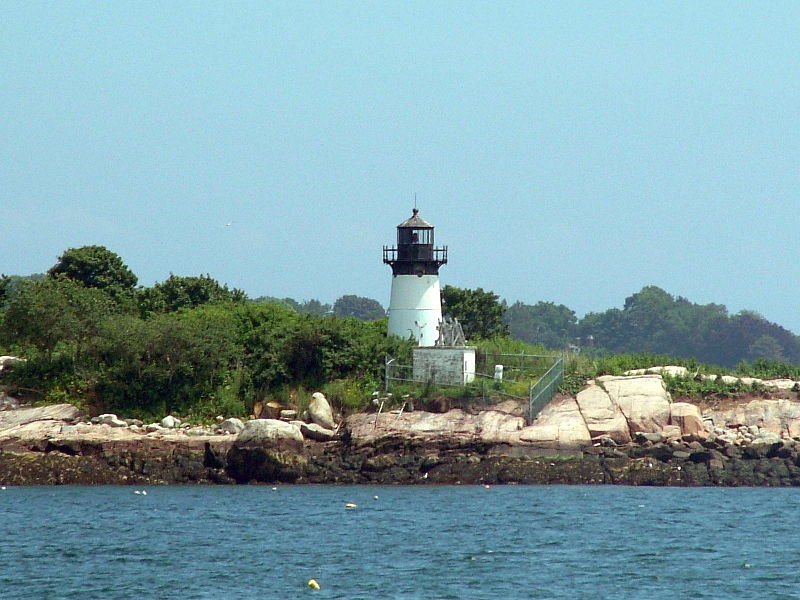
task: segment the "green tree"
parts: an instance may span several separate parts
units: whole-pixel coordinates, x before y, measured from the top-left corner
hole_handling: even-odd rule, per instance
[[[261,296],[253,300],[257,303],[270,303],[290,309],[296,312],[300,312],[300,304],[295,300],[289,297],[281,298],[266,296]]]
[[[246,383],[245,388],[254,398],[262,399],[270,388],[286,384],[292,380],[292,366],[289,361],[287,349],[290,344],[299,320],[303,317],[291,309],[268,303],[247,303],[230,306],[237,321],[238,340],[242,347],[241,357]]]
[[[69,249],[62,254],[57,263],[47,272],[52,277],[64,276],[79,282],[86,287],[101,289],[116,297],[132,292],[137,283],[137,278],[117,254],[102,246],[92,245]]]
[[[237,323],[234,315],[224,307],[208,305],[196,309],[157,315],[146,321],[127,314],[103,320],[101,331],[91,349],[92,357],[98,365],[96,393],[104,408],[144,416],[155,416],[174,411],[184,412],[212,397],[223,382],[242,349],[237,343]]]
[[[118,309],[108,294],[98,289],[84,287],[77,281],[64,277],[51,277],[40,281],[24,280],[20,282],[6,309],[0,333],[7,344],[28,344],[50,357],[58,344],[68,344],[75,359],[80,357],[82,346],[96,334],[100,321]]]
[[[765,359],[769,361],[780,362],[785,362],[786,359],[783,353],[783,348],[779,342],[772,336],[765,334],[757,338],[748,348],[748,354],[751,359]]]
[[[506,308],[497,295],[490,291],[485,291],[481,288],[473,289],[465,289],[447,285],[441,291],[442,309],[443,315],[448,315],[459,320],[467,338],[488,338],[508,335],[508,326],[502,322]]]
[[[575,312],[564,305],[557,305],[552,302],[539,302],[534,305],[527,305],[517,301],[507,309],[503,319],[509,328],[510,335],[515,338],[533,344],[540,344],[550,348],[557,349],[563,348],[572,343],[577,335],[577,320]]]
[[[269,303],[278,305],[292,310],[300,314],[309,315],[319,317],[327,316],[332,313],[332,308],[330,304],[322,302],[316,299],[305,300],[300,302],[288,297],[283,298],[279,298],[267,296],[262,296],[255,299],[254,302]]]
[[[667,354],[725,366],[734,366],[740,361],[754,358],[753,352],[763,352],[771,356],[782,356],[791,361],[800,360],[800,343],[794,334],[751,311],[744,311],[730,317],[725,306],[717,304],[698,305],[682,297],[674,297],[656,286],[646,286],[640,291],[627,298],[623,310],[611,309],[603,313],[589,313],[578,323],[579,335],[585,338],[591,334],[598,349],[618,353],[643,353]]]
[[[152,287],[141,290],[139,294],[139,303],[142,314],[161,313],[176,311],[180,309],[194,308],[206,303],[239,302],[246,300],[246,295],[241,289],[229,289],[227,285],[221,285],[209,275],[202,275],[195,277],[177,276],[171,274],[167,280]]]
[[[364,321],[369,321],[381,319],[386,316],[386,312],[382,305],[376,300],[355,295],[345,295],[336,300],[333,306],[333,313],[338,317],[352,317]]]
[[[325,316],[331,313],[332,308],[331,305],[327,303],[323,303],[316,299],[312,299],[308,300],[305,300],[299,304],[296,310],[301,314],[304,314],[319,317]]]
[[[14,296],[21,283],[27,281],[41,281],[47,276],[43,274],[34,274],[27,276],[9,275],[0,274],[0,312],[4,309]]]

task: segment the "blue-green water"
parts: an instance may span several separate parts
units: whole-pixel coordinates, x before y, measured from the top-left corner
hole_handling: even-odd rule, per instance
[[[138,495],[131,487],[11,487],[0,491],[0,597],[6,600],[243,599],[575,599],[800,598],[800,489],[698,489],[554,486],[340,487],[331,486],[153,487]],[[305,585],[311,577],[322,587],[315,592]],[[345,509],[345,502],[357,503],[357,509]]]

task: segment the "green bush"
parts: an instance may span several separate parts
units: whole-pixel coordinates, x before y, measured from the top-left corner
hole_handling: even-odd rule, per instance
[[[343,414],[350,414],[356,412],[363,411],[369,408],[373,392],[380,389],[375,380],[368,378],[360,379],[339,379],[325,384],[322,388],[322,392],[326,397],[333,407]]]
[[[734,373],[741,376],[747,376],[765,379],[780,379],[784,378],[789,379],[800,380],[800,366],[781,362],[772,361],[764,359],[758,359],[751,363],[743,362],[738,364],[734,370]]]
[[[668,392],[675,397],[682,398],[688,398],[697,400],[704,399],[714,399],[737,398],[752,392],[751,386],[746,385],[740,381],[726,382],[719,376],[715,378],[705,379],[684,376],[675,377],[664,374],[663,379]]]

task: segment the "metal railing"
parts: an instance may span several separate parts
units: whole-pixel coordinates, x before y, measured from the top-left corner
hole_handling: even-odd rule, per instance
[[[563,380],[564,374],[564,358],[559,356],[545,374],[530,387],[529,398],[528,424],[532,423],[534,419],[553,397],[557,389]]]
[[[476,369],[488,373],[494,373],[495,365],[500,364],[504,365],[504,375],[511,378],[528,377],[540,377],[550,369],[557,357],[553,355],[544,355],[521,353],[508,353],[490,352],[478,350],[476,354]]]
[[[389,264],[396,262],[423,261],[430,261],[442,264],[446,263],[448,250],[447,246],[439,247],[435,248],[429,245],[419,245],[415,244],[402,247],[386,246],[383,247],[383,262]]]
[[[498,380],[492,375],[476,372],[474,381],[460,385],[436,383],[435,376],[427,380],[414,379],[412,365],[400,365],[394,358],[387,357],[385,364],[384,391],[391,392],[394,384],[412,385],[424,395],[432,396],[442,392],[453,392],[460,387],[469,397],[471,402],[480,401],[486,404],[494,403],[506,399],[515,399],[529,404],[526,419],[529,425],[543,407],[550,401],[563,380],[564,372],[564,359],[559,356],[496,354],[484,355],[484,359],[491,358],[487,363],[485,359],[481,367],[488,370],[489,362],[493,371],[495,364],[504,364],[504,379]],[[520,384],[528,380],[534,380],[527,390],[527,398],[523,395],[526,391],[520,390]],[[501,362],[496,362],[501,358],[506,358]]]
[[[394,384],[408,384],[416,388],[424,394],[430,396],[445,392],[461,389],[469,391],[472,399],[489,400],[491,396],[500,396],[524,400],[524,397],[505,392],[502,388],[502,382],[496,382],[493,376],[480,373],[474,373],[474,380],[468,383],[447,383],[437,380],[436,373],[432,372],[428,378],[424,379],[415,378],[412,365],[398,364],[394,358],[387,358],[385,365],[384,392],[391,392]]]

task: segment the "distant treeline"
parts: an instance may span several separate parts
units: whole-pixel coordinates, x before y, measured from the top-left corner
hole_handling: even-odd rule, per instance
[[[518,302],[508,307],[503,319],[513,337],[531,343],[556,348],[580,347],[583,352],[606,353],[656,353],[696,359],[702,362],[731,367],[741,362],[762,359],[779,362],[800,363],[800,339],[790,331],[752,311],[744,311],[731,315],[722,304],[696,304],[683,297],[675,297],[655,286],[646,286],[640,291],[627,298],[622,309],[613,308],[601,313],[589,313],[580,320],[569,307],[548,302],[528,305]]]

